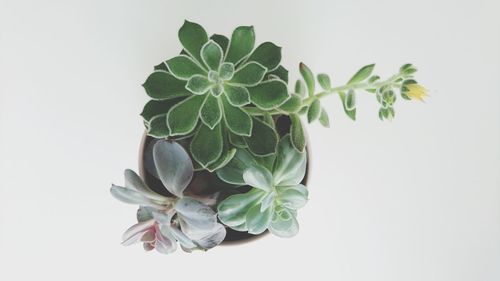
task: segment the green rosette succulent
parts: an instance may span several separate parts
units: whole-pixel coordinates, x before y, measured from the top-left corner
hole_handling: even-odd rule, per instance
[[[263,156],[275,153],[277,142],[277,137],[274,128],[247,113],[246,108],[256,108],[264,112],[278,108],[290,98],[287,88],[287,71],[280,66],[281,56],[281,48],[270,42],[264,42],[255,48],[255,34],[252,26],[241,26],[236,28],[229,39],[221,35],[214,35],[209,38],[203,27],[195,23],[185,21],[178,34],[183,47],[181,54],[158,65],[143,85],[147,93],[153,100],[146,105],[142,114],[148,127],[149,134],[158,137],[184,138],[190,137],[190,151],[193,158],[202,168],[212,171],[225,165],[234,155],[237,147],[246,146],[253,154]],[[260,140],[255,139],[256,134]]]
[[[272,233],[281,237],[290,237],[295,235],[299,229],[297,218],[297,210],[305,205],[308,199],[308,189],[301,183],[305,175],[307,162],[306,152],[299,153],[292,145],[290,136],[286,135],[279,142],[276,158],[265,162],[255,158],[244,150],[239,150],[236,156],[223,168],[218,170],[217,174],[222,180],[235,185],[247,185],[252,187],[251,191],[241,194],[231,195],[218,204],[218,215],[221,222],[227,226],[238,231],[247,231],[252,234],[259,234],[268,229]]]

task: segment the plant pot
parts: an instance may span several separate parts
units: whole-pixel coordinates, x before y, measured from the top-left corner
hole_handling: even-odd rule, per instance
[[[220,180],[215,173],[211,173],[207,171],[204,170],[200,171],[195,171],[191,182],[186,189],[184,193],[189,196],[201,201],[215,209],[218,202],[230,195],[249,191],[251,187],[245,186],[236,188]],[[139,173],[147,185],[154,191],[165,196],[173,196],[164,186],[160,180],[154,174],[154,170],[152,156],[152,148],[155,142],[158,140],[144,133],[141,143],[139,153]],[[244,232],[236,231],[230,228],[226,228],[227,233],[225,238],[221,245],[237,243],[249,242],[265,235],[268,231],[258,235],[255,235]],[[288,116],[282,116],[277,119],[276,127],[280,137],[290,132],[291,122]],[[307,186],[308,174],[310,166],[310,157],[309,150],[306,146],[307,158],[306,174],[301,183]],[[177,141],[183,146],[183,140]]]

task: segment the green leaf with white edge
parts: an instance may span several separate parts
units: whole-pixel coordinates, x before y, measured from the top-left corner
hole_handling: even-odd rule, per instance
[[[224,117],[225,123],[228,129],[233,133],[242,136],[251,136],[253,123],[251,118],[244,110],[239,107],[232,106],[229,102],[226,97],[223,96],[221,99],[223,106]]]
[[[291,142],[294,148],[299,152],[303,152],[305,148],[306,144],[305,133],[303,128],[302,123],[298,114],[290,114],[291,124],[290,134],[291,136]]]
[[[207,125],[202,124],[192,140],[190,146],[192,156],[201,166],[206,167],[211,164],[218,160],[222,153],[223,147],[223,140],[220,122],[214,129],[210,129]]]
[[[257,47],[253,52],[248,59],[248,61],[254,61],[259,63],[266,67],[270,71],[271,71],[277,68],[281,60],[281,47],[276,46],[273,42],[264,42]]]
[[[221,157],[215,162],[211,164],[207,167],[207,169],[209,172],[213,172],[222,168],[228,164],[236,154],[237,150],[236,148],[232,148],[228,150],[223,152]]]
[[[273,177],[271,173],[265,168],[261,166],[253,166],[246,169],[243,173],[243,178],[246,184],[252,187],[260,189],[267,192],[271,191],[273,187]]]
[[[234,74],[230,82],[235,84],[239,84],[247,86],[254,86],[261,82],[264,77],[265,73],[267,72],[267,68],[259,63],[255,62],[249,62],[238,68]]]
[[[248,87],[251,102],[255,104],[259,108],[265,110],[270,110],[280,106],[288,100],[290,96],[288,92],[286,83],[280,80],[269,80],[261,83],[254,87]]]
[[[226,83],[224,86],[224,92],[230,104],[237,107],[249,104],[250,100],[249,93],[246,87],[228,84]]]
[[[295,113],[299,111],[301,109],[302,105],[302,97],[298,94],[292,93],[294,94],[291,94],[289,99],[283,104],[279,107],[280,110],[289,113]]]
[[[201,95],[194,95],[180,102],[174,106],[170,109],[167,115],[167,122],[170,132],[172,136],[180,135],[184,135],[190,133],[196,126],[198,119],[200,109],[206,97]]]
[[[203,46],[208,40],[208,36],[206,32],[202,26],[196,23],[190,22],[186,20],[183,25],[179,30],[178,35],[180,41],[183,46],[185,51],[190,55],[201,63],[202,61],[200,56],[200,52]]]
[[[278,145],[278,149],[275,162],[273,173],[274,183],[277,185],[285,185],[292,184],[294,185],[300,183],[303,179],[305,175],[305,170],[307,161],[306,152],[298,152],[292,144],[291,137],[288,133],[280,141]]]
[[[219,77],[224,81],[229,81],[234,75],[235,67],[234,69],[234,64],[229,62],[225,62],[223,63],[222,63],[219,69]]]
[[[345,112],[348,117],[350,117],[354,122],[356,119],[356,108],[349,110],[347,109],[345,104],[346,96],[344,92],[339,92],[339,98],[340,98]]]
[[[301,74],[307,86],[309,96],[313,96],[315,91],[315,81],[314,76],[312,72],[304,63],[300,63],[299,68]]]
[[[228,50],[224,61],[231,62],[236,64],[248,56],[253,49],[255,44],[255,34],[253,26],[240,26],[233,31]]]
[[[353,90],[349,90],[345,98],[344,105],[345,103],[345,108],[349,111],[351,111],[356,108],[356,104],[355,93]]]
[[[246,137],[245,140],[248,146],[249,151],[255,155],[260,156],[267,156],[276,153],[276,150],[278,142],[278,135],[276,131],[272,127],[261,121],[259,119],[253,118],[253,125],[251,135],[251,137]]]
[[[301,97],[305,97],[306,93],[306,88],[303,82],[300,79],[296,81],[295,88],[295,93],[300,95]]]
[[[179,56],[175,57],[166,61],[169,71],[173,75],[178,79],[183,80],[189,80],[193,76],[198,74],[206,76],[207,73],[200,65],[193,61],[193,59],[189,57],[184,55]]]
[[[282,209],[287,215],[289,219],[284,219],[279,215],[275,212],[273,219],[269,227],[269,231],[273,234],[279,237],[287,238],[295,236],[299,230],[299,226],[296,217],[287,210],[286,209]]]
[[[224,54],[226,53],[229,43],[229,39],[226,36],[218,34],[214,34],[209,38],[212,40],[216,42],[222,49]]]
[[[315,99],[311,104],[308,109],[307,114],[308,123],[310,123],[318,119],[321,113],[321,104],[319,99]]]
[[[210,90],[211,94],[217,97],[221,95],[223,93],[224,89],[222,85],[220,84],[215,84],[211,86]]]
[[[256,235],[263,233],[269,226],[274,213],[274,207],[272,206],[268,208],[263,212],[261,212],[261,205],[259,204],[252,207],[248,212],[246,216],[246,223],[249,233]]]
[[[246,224],[246,215],[250,208],[257,205],[265,195],[265,192],[257,189],[253,189],[247,193],[241,194],[231,195],[218,204],[217,208],[219,220],[226,225],[232,228],[237,227],[242,231],[246,230],[246,226],[244,227],[239,227]]]
[[[317,75],[317,79],[321,87],[325,90],[330,90],[331,88],[331,82],[330,77],[326,74],[322,73]]]
[[[243,136],[240,136],[230,132],[228,132],[228,135],[230,143],[234,146],[238,148],[247,148],[247,146]]]
[[[188,81],[186,85],[186,89],[187,89],[192,93],[196,95],[201,95],[206,93],[212,85],[212,83],[208,80],[206,76],[202,75],[193,75]]]
[[[166,62],[162,62],[159,64],[154,66],[154,69],[155,71],[160,70],[168,72],[168,69],[165,63]]]
[[[265,112],[264,114],[263,112],[262,120],[265,123],[270,126],[274,129],[276,129],[275,126],[274,120],[271,114],[267,112]]]
[[[222,115],[221,109],[220,106],[218,99],[212,95],[206,95],[206,99],[200,110],[200,117],[203,123],[209,127],[211,129],[212,129],[221,121]]]
[[[147,79],[142,86],[145,88],[146,92],[151,98],[159,100],[170,99],[181,97],[189,96],[190,92],[185,88],[186,82],[176,78],[171,74],[167,72],[162,70],[158,70],[149,75]]]
[[[245,185],[245,182],[243,178],[243,172],[248,168],[255,165],[258,165],[253,155],[244,149],[238,149],[235,155],[229,163],[222,168],[216,171],[219,178],[225,182],[235,185]]]
[[[183,98],[174,98],[176,99],[162,100],[151,100],[147,102],[143,109],[143,110],[140,115],[143,117],[146,122],[150,122],[153,118],[157,116],[162,115],[166,116],[167,113],[171,107],[183,100]]]
[[[167,125],[166,114],[163,115],[160,115],[153,117],[149,123],[148,127],[147,134],[156,138],[163,138],[167,137],[171,134]]]
[[[281,65],[279,65],[276,69],[268,73],[268,76],[272,76],[280,77],[278,78],[286,83],[288,83],[288,70],[286,69]],[[270,79],[269,77],[268,79]]]
[[[321,112],[319,119],[320,124],[325,127],[328,128],[330,127],[330,123],[328,114],[324,108],[323,109],[322,107]]]
[[[218,71],[223,59],[223,51],[221,47],[214,41],[213,40],[209,40],[208,42],[204,44],[201,50],[201,57],[205,65],[210,69],[216,71]]]
[[[307,192],[302,192],[298,190],[294,187],[295,188],[277,188],[278,192],[278,200],[280,201],[281,205],[290,209],[292,209],[296,210],[301,208],[305,206],[308,200],[307,196]],[[301,186],[305,188],[303,185],[299,185]]]
[[[348,85],[361,82],[369,77],[373,71],[375,64],[371,64],[361,68],[349,81],[347,84]]]

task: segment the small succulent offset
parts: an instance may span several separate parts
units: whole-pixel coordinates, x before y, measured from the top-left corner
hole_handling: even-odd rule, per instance
[[[163,140],[156,143],[153,150],[154,161],[158,175],[163,184],[174,197],[166,197],[151,190],[136,173],[130,170],[125,170],[125,187],[112,185],[111,194],[120,201],[131,204],[136,204],[140,206],[137,215],[138,223],[129,228],[123,235],[123,245],[129,245],[142,241],[145,251],[155,249],[159,252],[167,254],[176,251],[178,241],[184,251],[190,252],[195,249],[207,250],[221,243],[225,237],[226,231],[224,226],[217,222],[217,215],[210,207],[192,198],[184,197],[183,192],[191,181],[194,170],[190,157],[180,144]]]
[[[288,72],[281,64],[281,48],[269,41],[257,45],[253,26],[238,26],[229,38],[218,34],[209,35],[201,25],[186,20],[177,34],[182,46],[180,54],[157,64],[143,85],[150,100],[141,112],[148,135],[156,139],[152,151],[153,160],[145,162],[146,169],[159,180],[172,196],[163,196],[151,190],[138,175],[129,170],[125,170],[125,187],[112,186],[111,193],[120,201],[140,205],[137,215],[138,223],[125,232],[123,244],[128,245],[141,241],[147,251],[154,249],[162,253],[170,253],[176,250],[178,244],[187,252],[197,249],[206,250],[223,243],[227,229],[258,235],[266,231],[280,237],[292,237],[298,233],[297,211],[308,203],[308,188],[304,185],[307,166],[307,147],[303,117],[310,123],[317,121],[326,128],[330,126],[330,118],[323,106],[325,96],[339,95],[345,115],[356,121],[357,93],[363,91],[375,97],[380,107],[378,115],[381,120],[394,119],[398,91],[401,99],[423,101],[427,96],[427,90],[415,80],[416,68],[411,64],[402,65],[397,73],[384,80],[374,73],[374,63],[359,69],[346,83],[334,86],[329,75],[323,73],[316,75],[303,63],[299,64],[300,78],[293,87],[288,87]],[[214,193],[202,198],[193,196],[190,189],[194,173],[211,175],[219,182],[211,189]],[[278,122],[287,119],[289,126],[283,131]],[[215,202],[209,206],[204,203],[209,198]]]

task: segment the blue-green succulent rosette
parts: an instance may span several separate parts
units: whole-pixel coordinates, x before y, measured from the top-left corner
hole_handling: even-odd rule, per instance
[[[264,42],[255,48],[255,34],[252,26],[241,26],[236,28],[229,39],[221,35],[214,35],[209,38],[203,27],[195,23],[185,21],[178,34],[183,47],[181,54],[158,65],[143,85],[147,93],[153,100],[147,103],[142,113],[148,130],[148,134],[155,137],[186,138],[190,139],[189,149],[197,167],[213,171],[224,166],[234,157],[237,148],[245,148],[258,157],[275,154],[279,138],[273,126],[262,117],[254,117],[248,112],[257,110],[266,111],[278,109],[286,103],[291,97],[287,89],[288,72],[280,65],[281,57],[281,48],[270,42]]]

